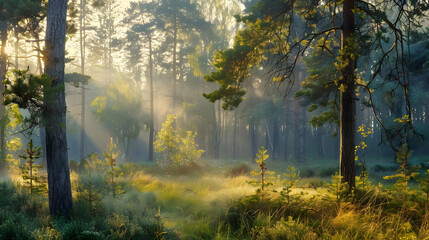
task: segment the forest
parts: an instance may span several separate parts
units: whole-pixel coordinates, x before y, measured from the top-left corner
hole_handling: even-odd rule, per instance
[[[429,0],[0,0],[0,239],[68,240],[127,239],[145,240],[194,239],[308,240],[313,239],[429,239],[429,45]]]

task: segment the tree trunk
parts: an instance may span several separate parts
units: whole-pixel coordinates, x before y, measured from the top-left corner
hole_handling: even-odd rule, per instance
[[[306,165],[306,150],[305,145],[306,129],[306,125],[307,121],[306,116],[306,112],[305,108],[301,106],[299,115],[300,114],[301,115],[300,120],[301,120],[300,129],[299,143],[300,161],[302,164]]]
[[[44,126],[40,125],[39,124],[40,143],[41,143],[42,153],[42,164],[45,168],[47,163],[46,152],[46,137],[45,130]],[[35,40],[37,49],[37,70],[39,74],[43,74],[42,58],[40,52],[41,48],[40,47],[40,38],[38,33],[36,32],[35,31],[34,36]]]
[[[213,141],[211,145],[212,145],[212,156],[214,159],[218,159],[219,157],[219,141],[217,127],[216,112],[215,108],[215,104],[212,104],[213,108],[212,113],[212,141]]]
[[[79,29],[80,37],[80,44],[81,66],[81,74],[85,76],[85,59],[86,53],[85,55],[86,39],[86,30],[85,32],[86,24],[85,20],[86,14],[86,0],[81,0],[80,3],[80,17],[79,15],[80,25]],[[85,155],[85,131],[86,123],[85,125],[86,112],[86,108],[85,104],[86,100],[85,91],[85,86],[82,82],[81,85],[81,122],[80,145],[80,160],[84,159]]]
[[[239,110],[235,109],[234,116],[234,121],[233,138],[232,150],[233,154],[233,160],[237,159],[236,158],[236,145],[237,129],[237,115],[238,111]]]
[[[293,142],[294,148],[294,161],[299,162],[301,162],[300,155],[300,143],[301,125],[301,118],[300,120],[301,115],[300,113],[301,109],[299,100],[295,100],[294,102],[295,108],[295,117],[294,136],[294,144]]]
[[[7,61],[8,57],[6,51],[7,38],[8,32],[8,28],[7,30],[8,25],[7,21],[0,21],[0,32],[1,44],[0,67],[0,92],[3,93],[4,89],[3,81],[4,81],[8,66],[7,65]],[[0,131],[0,170],[5,169],[6,167],[5,157],[6,155],[5,150],[6,152],[5,143],[5,115],[6,111],[5,110],[5,106],[1,103],[3,103],[4,98],[2,94],[0,94]]]
[[[153,155],[154,129],[154,98],[153,77],[153,71],[152,50],[152,40],[151,36],[148,36],[149,46],[149,66],[150,96],[150,116],[149,137],[149,159],[148,159],[151,163],[154,159],[153,160]]]
[[[15,42],[15,47],[14,45],[15,51],[15,64],[14,69],[17,70],[19,69],[19,39],[18,26],[14,26],[14,36],[16,41]]]
[[[272,158],[273,160],[277,159],[277,156],[279,156],[278,150],[279,140],[279,128],[278,117],[276,116],[274,116],[273,121],[273,149]]]
[[[177,37],[178,31],[177,20],[175,17],[174,21],[173,38],[173,44],[172,71],[172,111],[174,114],[176,110],[177,90],[176,91],[177,85],[176,81],[177,75],[176,65],[177,57]]]
[[[354,7],[354,0],[345,0],[343,4],[343,20],[341,44],[341,48],[346,50],[346,57],[347,65],[340,71],[343,78],[343,83],[346,88],[345,91],[341,91],[340,100],[340,167],[342,179],[343,182],[347,182],[349,191],[351,191],[355,186],[355,168],[354,151],[355,113],[355,102],[354,98],[355,88],[355,75],[354,71],[355,67],[355,60],[351,57],[353,50],[350,41],[354,34],[354,15],[353,11]]]
[[[249,130],[250,138],[251,156],[251,161],[254,162],[256,158],[256,143],[255,126],[254,121],[252,117],[250,117],[249,122]]]
[[[57,215],[69,218],[69,211],[73,208],[67,150],[66,125],[66,106],[64,86],[65,46],[67,6],[68,0],[49,0],[48,7],[45,47],[46,51],[45,60],[45,73],[52,77],[52,81],[51,86],[58,90],[50,92],[48,96],[45,96],[43,117],[45,121],[46,133],[47,163],[49,194],[49,206],[51,215]]]

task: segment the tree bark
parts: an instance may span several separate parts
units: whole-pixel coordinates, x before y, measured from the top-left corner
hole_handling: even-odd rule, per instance
[[[71,189],[69,168],[68,163],[66,129],[66,106],[64,86],[65,50],[66,21],[68,0],[49,0],[48,7],[45,47],[46,54],[44,59],[45,63],[45,73],[52,77],[51,87],[55,90],[45,94],[43,115],[45,120],[46,134],[47,164],[49,195],[49,207],[51,215],[57,215],[69,218],[69,211],[73,208]]]
[[[42,165],[45,166],[46,166],[47,162],[46,155],[46,137],[45,130],[44,126],[40,125],[39,128],[40,140],[42,151]],[[35,41],[36,39],[37,55],[37,70],[39,74],[43,74],[42,58],[40,52],[41,48],[40,47],[40,37],[38,33],[36,31],[34,34]]]
[[[0,66],[0,92],[3,93],[4,89],[3,80],[4,82],[5,78],[8,66],[8,57],[6,52],[6,48],[8,31],[8,21],[0,21],[0,35],[1,43]],[[5,114],[6,112],[5,107],[3,104],[4,98],[2,94],[0,94],[0,132],[0,170],[1,170],[6,168],[6,163],[5,158],[6,154],[5,141]]]
[[[85,31],[86,25],[85,19],[86,15],[86,0],[81,0],[80,3],[80,17],[79,15],[80,25],[79,29],[80,37],[80,44],[81,66],[81,74],[85,76],[85,61],[86,33],[86,29]],[[85,104],[86,100],[85,91],[85,84],[81,82],[81,122],[80,145],[80,160],[84,159],[85,155],[85,131],[86,123],[85,125],[86,112],[86,108]]]
[[[153,155],[154,129],[154,98],[153,77],[153,71],[152,50],[152,40],[151,36],[148,36],[149,46],[149,74],[150,94],[150,116],[149,137],[149,161],[152,162],[153,160]]]
[[[305,108],[301,106],[299,115],[300,114],[301,115],[300,120],[301,120],[300,129],[299,143],[300,161],[302,164],[306,165],[306,147],[305,149],[306,141],[305,143],[306,135],[306,125],[307,121],[306,116],[306,110]],[[300,106],[302,104],[301,101],[299,102]]]
[[[176,62],[177,60],[177,39],[178,29],[176,16],[174,20],[173,39],[173,44],[172,71],[172,110],[174,114],[176,110],[177,92],[177,78]]]
[[[214,159],[218,159],[219,157],[219,139],[217,127],[216,111],[215,107],[215,103],[213,103],[212,106],[213,106],[212,111],[212,142],[213,140],[212,147],[212,156]]]
[[[343,4],[343,20],[341,44],[341,49],[345,50],[347,65],[340,71],[343,78],[343,83],[346,87],[345,91],[341,91],[340,100],[340,167],[342,179],[343,182],[347,182],[349,191],[351,191],[355,186],[355,169],[354,150],[355,142],[354,144],[355,121],[355,102],[354,98],[355,88],[355,75],[354,71],[355,67],[355,61],[352,57],[353,48],[350,44],[354,34],[354,15],[353,11],[354,7],[354,0],[345,0]]]

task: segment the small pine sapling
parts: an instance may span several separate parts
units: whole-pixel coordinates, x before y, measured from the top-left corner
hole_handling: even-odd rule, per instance
[[[413,155],[413,151],[409,149],[408,145],[405,143],[400,147],[396,153],[397,157],[397,161],[399,164],[399,168],[394,175],[384,176],[383,178],[387,180],[392,179],[396,179],[396,183],[394,185],[394,189],[398,194],[402,196],[402,200],[405,201],[407,200],[407,196],[414,193],[407,184],[411,178],[415,178],[418,174],[415,168],[408,167],[408,159]]]
[[[268,159],[269,155],[268,156],[267,151],[262,145],[261,149],[259,149],[257,155],[256,153],[257,158],[255,160],[258,164],[258,166],[260,170],[253,170],[251,173],[252,176],[256,176],[260,175],[260,180],[257,180],[247,181],[248,183],[256,186],[260,186],[260,188],[256,189],[257,193],[263,193],[266,189],[264,188],[274,184],[272,180],[275,180],[275,176],[274,178],[275,172],[271,171],[267,171],[266,165],[265,161]]]
[[[280,193],[286,200],[288,205],[290,204],[292,200],[296,199],[297,201],[299,198],[299,196],[296,197],[291,194],[292,190],[296,185],[300,179],[299,172],[292,166],[288,166],[288,172],[282,174],[286,177],[282,181],[283,187],[282,191]]]
[[[158,207],[158,211],[156,215],[154,215],[156,227],[155,236],[154,240],[165,240],[165,235],[168,233],[164,231],[164,225],[163,218],[161,216],[160,211],[160,207]]]
[[[425,205],[427,210],[429,207],[429,169],[427,169],[424,177],[420,178],[417,179],[419,183],[420,190],[425,194]]]
[[[31,138],[25,150],[25,155],[18,155],[21,159],[25,160],[25,163],[21,165],[21,171],[22,177],[25,183],[29,185],[30,193],[46,191],[46,184],[42,180],[37,171],[43,166],[34,164],[35,160],[41,157],[41,147],[33,147],[33,141]]]
[[[91,216],[96,216],[99,212],[99,206],[101,203],[101,188],[97,188],[93,180],[92,174],[99,166],[100,161],[97,153],[93,153],[88,157],[91,159],[85,159],[84,169],[87,173],[87,179],[81,179],[80,183],[77,189],[79,196],[82,200],[86,201],[89,205]]]
[[[110,168],[107,172],[108,176],[108,180],[107,180],[111,190],[113,197],[116,197],[116,195],[123,194],[124,192],[121,185],[116,183],[114,178],[123,174],[117,169],[116,159],[119,155],[120,151],[116,151],[116,144],[113,144],[113,138],[110,138],[110,144],[106,147],[108,148],[103,154],[104,159],[105,157],[105,162],[109,167]]]
[[[360,133],[361,138],[361,142],[356,146],[355,147],[355,161],[359,161],[358,166],[360,166],[362,169],[360,173],[356,178],[356,187],[361,189],[366,190],[369,188],[371,183],[368,181],[369,175],[365,159],[365,149],[367,148],[366,139],[372,132],[370,128],[366,128],[366,125],[362,124],[357,131],[357,133]],[[361,150],[361,157],[359,158],[357,152],[358,154],[358,150]]]
[[[342,200],[348,195],[348,183],[346,182],[342,182],[342,176],[336,172],[332,177],[332,182],[327,184],[327,188],[328,192],[335,196],[336,203],[339,205]],[[330,198],[328,195],[327,198],[323,198],[326,200],[330,200]]]

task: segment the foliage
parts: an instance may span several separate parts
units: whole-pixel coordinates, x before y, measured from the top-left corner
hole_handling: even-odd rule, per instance
[[[25,151],[25,155],[20,155],[18,156],[26,162],[20,166],[21,170],[21,175],[24,181],[24,183],[28,184],[29,189],[30,193],[43,192],[47,191],[45,182],[43,178],[39,174],[39,170],[43,167],[40,165],[34,164],[35,160],[40,158],[42,153],[40,147],[36,147],[34,148],[32,139],[31,138],[28,144],[28,148]]]
[[[399,164],[399,168],[396,172],[396,174],[382,177],[387,180],[392,179],[397,179],[393,187],[396,194],[398,194],[405,201],[410,194],[414,194],[414,191],[411,190],[408,184],[410,180],[418,175],[418,173],[414,171],[415,169],[408,167],[408,160],[412,155],[413,151],[409,150],[408,145],[404,144],[398,149],[397,153],[397,161]]]
[[[348,190],[347,183],[342,182],[342,176],[337,173],[331,177],[331,183],[326,184],[327,191],[335,197],[335,200],[337,204],[338,206],[342,200],[346,198],[349,194]],[[328,196],[325,197],[326,200],[330,200],[330,197]]]
[[[359,188],[359,187],[363,189],[363,190],[367,190],[370,184],[370,182],[368,182],[369,173],[367,167],[365,159],[365,150],[367,147],[366,139],[372,132],[370,128],[366,128],[366,127],[363,123],[356,132],[360,134],[361,138],[361,142],[357,145],[355,147],[355,161],[359,161],[358,166],[362,167],[361,173],[360,171],[359,176],[356,177],[356,187]],[[360,158],[359,159],[357,152],[360,148],[362,157]]]
[[[4,105],[17,104],[20,109],[25,109],[29,111],[30,115],[24,119],[24,125],[31,130],[42,122],[43,101],[48,100],[44,98],[54,92],[60,90],[60,87],[56,88],[51,88],[51,77],[45,74],[38,76],[31,73],[27,70],[17,70],[8,74],[3,82],[5,90],[4,91]]]
[[[115,152],[117,147],[116,148],[116,144],[113,144],[113,138],[110,138],[110,143],[107,147],[107,149],[103,153],[104,160],[106,165],[109,166],[109,170],[106,172],[109,177],[106,179],[108,184],[110,188],[110,190],[113,196],[119,195],[124,193],[122,185],[115,182],[115,178],[119,176],[122,176],[123,174],[116,164],[116,159],[119,155],[119,151]]]
[[[249,171],[249,167],[246,164],[242,163],[234,167],[229,170],[229,177],[237,177],[242,175],[246,175]]]
[[[282,174],[286,177],[282,181],[283,188],[281,192],[280,193],[284,198],[285,196],[288,205],[291,204],[291,201],[295,201],[299,200],[300,196],[295,196],[291,194],[293,188],[297,186],[296,185],[300,179],[300,173],[292,166],[288,166],[288,172]]]
[[[138,110],[141,108],[140,101],[137,94],[130,85],[123,78],[118,78],[116,82],[110,85],[106,95],[97,97],[92,101],[91,106],[94,107],[93,113],[97,120],[101,122],[106,128],[110,130],[113,136],[119,140],[119,146],[127,158],[129,157],[128,144],[129,140],[138,137],[141,129],[141,117]]]
[[[264,188],[266,187],[274,185],[275,176],[274,178],[275,172],[271,171],[267,171],[266,165],[265,161],[268,159],[269,155],[267,154],[267,150],[266,150],[263,145],[259,150],[258,148],[258,153],[256,154],[257,158],[255,160],[259,167],[260,171],[254,169],[251,173],[252,176],[256,176],[260,175],[260,180],[255,180],[247,181],[248,183],[253,185],[255,186],[259,186],[256,191],[258,193],[264,193],[266,189]]]
[[[82,200],[88,204],[89,206],[89,211],[90,217],[98,216],[100,214],[102,202],[102,189],[101,187],[96,185],[90,171],[88,171],[88,175],[87,178],[81,178],[79,184],[77,188],[77,194],[78,192],[77,201]]]
[[[418,178],[417,179],[419,183],[420,190],[425,194],[425,201],[426,209],[429,208],[429,169],[427,169],[424,177]]]
[[[35,240],[61,240],[62,238],[61,233],[54,229],[55,228],[47,227],[43,227],[40,229],[36,229],[33,233]]]
[[[287,222],[283,217],[280,221],[276,222],[274,226],[270,227],[256,228],[252,229],[252,239],[259,240],[293,240],[304,239],[302,240],[311,239],[316,239],[317,235],[311,228],[303,224],[296,221],[289,215]]]
[[[183,166],[187,166],[191,164],[195,160],[199,159],[204,152],[204,150],[197,150],[198,145],[195,142],[196,133],[192,132],[193,131],[180,132],[175,129],[174,125],[177,117],[174,115],[168,115],[166,121],[162,125],[161,129],[156,136],[156,140],[154,143],[154,148],[156,152],[164,153],[166,161],[174,167]]]

